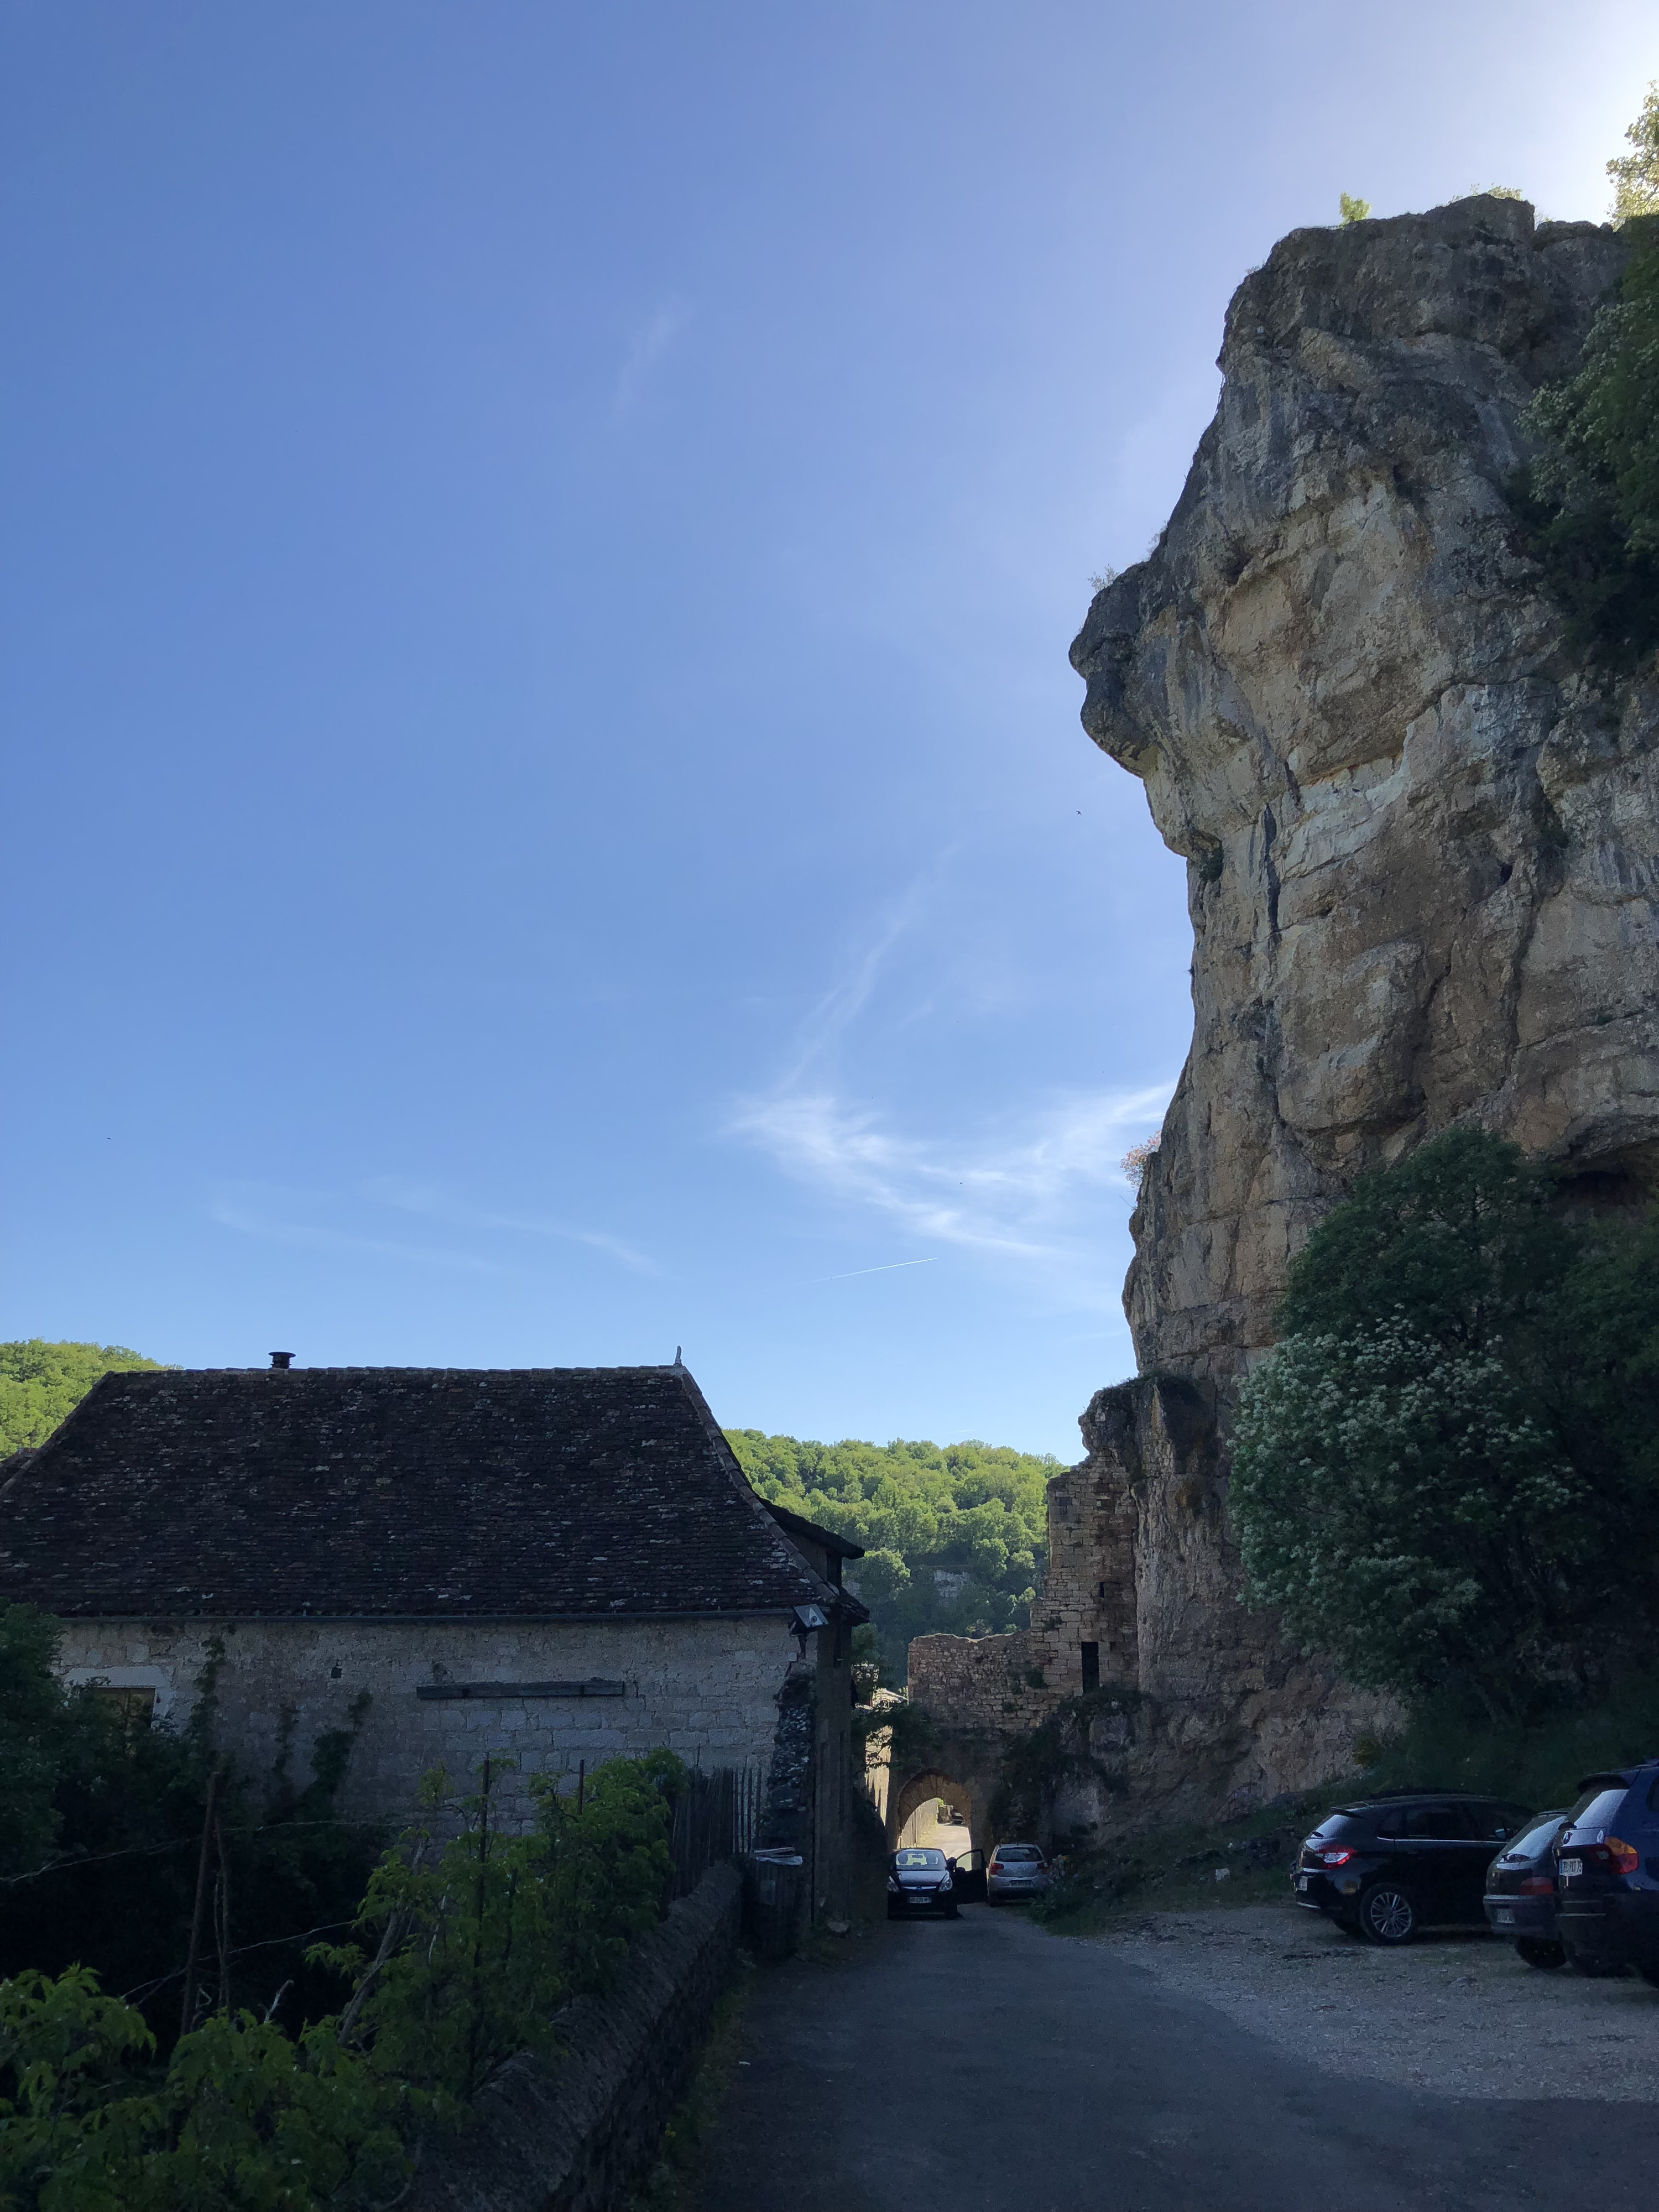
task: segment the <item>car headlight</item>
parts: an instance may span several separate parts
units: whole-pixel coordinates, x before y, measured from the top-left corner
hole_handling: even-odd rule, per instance
[[[899,1893],[902,1887],[896,1879],[890,1876],[887,1881],[887,1887],[890,1892]]]
[[[953,1886],[951,1877],[948,1874],[938,1886],[941,1893],[951,1891]]]

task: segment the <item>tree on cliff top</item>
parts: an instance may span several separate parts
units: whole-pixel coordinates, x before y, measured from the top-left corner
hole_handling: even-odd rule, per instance
[[[1615,188],[1612,216],[1618,224],[1644,216],[1659,215],[1659,80],[1650,83],[1640,112],[1625,133],[1633,152],[1608,161],[1606,170]]]
[[[106,1371],[158,1370],[162,1364],[122,1346],[69,1341],[48,1342],[38,1339],[0,1343],[0,1456],[45,1440]]]
[[[1351,1201],[1326,1217],[1295,1263],[1279,1319],[1286,1334],[1243,1388],[1230,1495],[1251,1604],[1275,1607],[1293,1638],[1330,1654],[1353,1681],[1419,1697],[1445,1690],[1472,1696],[1491,1714],[1523,1714],[1562,1691],[1600,1684],[1629,1663],[1653,1626],[1659,1504],[1659,1224],[1571,1229],[1553,1211],[1551,1179],[1495,1138],[1465,1130],[1427,1146],[1401,1165],[1363,1179]]]
[[[1615,218],[1632,238],[1632,256],[1610,301],[1597,312],[1574,374],[1541,391],[1528,411],[1525,424],[1546,442],[1516,493],[1526,550],[1541,562],[1547,580],[1568,615],[1568,645],[1618,673],[1633,667],[1659,644],[1659,85],[1654,86],[1626,135],[1634,150],[1607,165],[1615,186]]]

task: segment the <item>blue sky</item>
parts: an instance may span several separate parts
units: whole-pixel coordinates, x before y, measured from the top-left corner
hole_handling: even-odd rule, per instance
[[[405,0],[9,0],[0,11],[4,283],[5,1264],[0,1334],[115,1340],[182,1363],[607,1364],[688,1358],[722,1420],[818,1436],[976,1436],[1073,1457],[1082,1404],[1133,1366],[1118,1297],[1127,1251],[1124,1149],[1156,1127],[1189,1034],[1183,870],[1151,831],[1139,789],[1082,738],[1066,651],[1098,568],[1139,558],[1166,515],[1212,404],[1224,301],[1286,229],[1334,219],[1342,189],[1389,213],[1512,182],[1561,216],[1605,213],[1604,164],[1659,67],[1659,20],[1648,3],[1503,0],[1360,10],[1310,4],[630,4]]]

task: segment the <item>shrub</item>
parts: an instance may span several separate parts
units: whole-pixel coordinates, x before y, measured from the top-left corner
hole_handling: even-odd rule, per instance
[[[153,2053],[154,2042],[139,2013],[100,1993],[94,1973],[77,1968],[56,1981],[32,1973],[0,1984],[0,2201],[20,2212],[294,2212],[386,2203],[410,2165],[398,2132],[401,2094],[340,2045],[331,2022],[313,2027],[295,2043],[250,2014],[215,2018],[179,2042],[165,2073],[145,2081],[131,2070]]]
[[[66,1690],[52,1671],[63,1633],[59,1623],[27,1607],[0,1607],[0,1872],[6,1906],[0,1918],[0,1973],[33,1968],[54,1975],[77,1963],[95,1965],[107,1986],[131,1993],[155,2031],[169,2040],[179,2025],[179,1963],[187,1948],[209,1775],[216,1763],[211,1746],[217,1662],[210,1654],[186,1728],[137,1724],[94,1686]],[[218,1792],[233,1988],[216,1994],[222,2006],[287,1982],[290,2017],[319,2015],[332,2001],[332,1990],[303,1965],[302,1950],[321,1927],[349,1924],[386,1838],[383,1828],[336,1820],[333,1804],[368,1699],[355,1707],[353,1727],[324,1733],[310,1749],[313,1778],[301,1789],[289,1778],[291,1713],[276,1767],[261,1789],[251,1776],[222,1776]]]
[[[27,1971],[0,1984],[0,2203],[23,2212],[363,2212],[396,2202],[413,2162],[410,2141],[429,2119],[458,2122],[486,2074],[512,2051],[551,2045],[557,2008],[569,1994],[605,1986],[633,1941],[664,1911],[671,1870],[667,1841],[672,1794],[686,1779],[681,1762],[663,1751],[599,1768],[579,1802],[544,1786],[532,1832],[505,1837],[492,1823],[490,1760],[476,1791],[455,1805],[441,1770],[425,1778],[426,1819],[380,1859],[358,1919],[374,1945],[313,1946],[313,1964],[353,1983],[347,2005],[290,2038],[270,2020],[224,2005],[178,2040],[164,2071],[153,2065],[156,2040],[139,2012],[100,1991],[96,1974],[78,1965],[58,1978]],[[434,1841],[434,1816],[459,1814],[459,1833]]]

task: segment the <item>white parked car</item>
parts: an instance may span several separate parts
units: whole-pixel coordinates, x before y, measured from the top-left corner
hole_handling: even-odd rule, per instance
[[[987,1864],[987,1897],[990,1905],[1030,1899],[1048,1887],[1051,1875],[1042,1852],[1032,1844],[998,1844]]]

